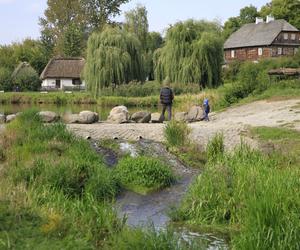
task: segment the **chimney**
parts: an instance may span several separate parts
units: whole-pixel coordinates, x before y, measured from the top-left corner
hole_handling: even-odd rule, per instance
[[[256,24],[263,23],[264,22],[263,18],[256,17]]]
[[[266,22],[267,23],[268,23],[275,20],[273,16],[269,15],[267,15]]]

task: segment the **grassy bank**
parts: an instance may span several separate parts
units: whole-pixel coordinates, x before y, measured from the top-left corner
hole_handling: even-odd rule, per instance
[[[157,232],[150,230],[128,229],[125,225],[125,220],[119,220],[113,208],[113,200],[120,189],[121,183],[112,170],[105,167],[103,161],[91,148],[89,143],[72,135],[63,124],[43,125],[35,111],[26,111],[6,127],[5,131],[0,137],[0,249],[129,249],[121,242],[129,242],[130,249],[173,249],[188,249],[187,245],[171,232]],[[148,242],[155,242],[155,246],[148,247]]]
[[[300,133],[284,129],[270,128],[256,128],[251,132],[260,139],[262,144],[273,144],[272,150],[267,155],[252,149],[242,143],[234,152],[228,153],[224,152],[222,145],[222,137],[215,138],[207,147],[207,154],[208,162],[202,175],[198,176],[179,208],[173,215],[173,220],[180,221],[206,229],[231,232],[231,248],[236,249],[299,249],[300,225],[298,214],[300,207],[300,198],[299,194],[300,184],[299,159]]]

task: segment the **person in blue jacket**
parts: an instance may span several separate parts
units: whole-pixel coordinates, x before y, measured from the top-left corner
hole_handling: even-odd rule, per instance
[[[203,105],[203,120],[208,121],[209,121],[209,119],[208,115],[210,112],[209,100],[206,98],[205,100],[204,98]]]

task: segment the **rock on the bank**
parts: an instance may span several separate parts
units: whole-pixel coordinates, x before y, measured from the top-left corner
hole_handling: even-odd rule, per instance
[[[188,112],[186,119],[186,121],[191,122],[201,121],[203,117],[203,111],[201,107],[199,106],[193,106],[193,108],[192,106]]]
[[[38,113],[41,118],[43,122],[48,123],[50,123],[55,122],[59,120],[59,116],[54,112],[50,111],[42,111]]]
[[[6,116],[4,114],[0,114],[0,124],[2,124],[6,122]]]
[[[108,123],[112,123],[117,124],[127,123],[129,120],[129,113],[126,107],[124,106],[118,106],[114,108],[110,111],[110,114],[107,120]]]
[[[62,119],[63,119],[63,122],[69,124],[81,123],[80,122],[80,118],[79,114],[65,114]]]
[[[99,116],[96,112],[88,111],[83,111],[79,113],[79,123],[84,124],[91,124],[99,121]]]
[[[15,114],[10,114],[12,115],[7,115],[6,118],[6,123],[9,123],[16,119],[17,115]]]
[[[161,116],[161,114],[159,113],[152,113],[151,116],[151,123],[162,123]]]
[[[142,111],[134,113],[131,117],[131,120],[137,123],[149,123],[151,119],[151,113],[143,111]]]
[[[180,121],[185,122],[187,119],[187,114],[189,113],[185,112],[177,112],[176,114],[175,112],[174,120],[176,121]]]

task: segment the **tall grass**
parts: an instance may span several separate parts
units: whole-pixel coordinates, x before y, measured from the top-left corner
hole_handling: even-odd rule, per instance
[[[282,157],[279,151],[267,156],[258,151],[250,149],[247,145],[241,144],[234,152],[221,154],[216,158],[214,153],[212,159],[208,161],[204,173],[200,175],[190,189],[179,209],[174,215],[174,219],[179,220],[183,220],[195,225],[208,226],[212,229],[223,227],[232,230],[238,229],[238,233],[233,233],[231,245],[233,249],[298,249],[300,246],[299,242],[300,234],[300,225],[298,213],[300,206],[300,196],[298,195],[300,187],[300,175],[299,166],[290,163],[293,159]]]
[[[172,147],[176,146],[179,147],[188,144],[189,140],[188,135],[189,137],[190,131],[190,129],[187,124],[183,122],[172,121],[168,123],[167,124],[164,130],[164,135],[166,139],[168,145]]]
[[[116,173],[120,180],[123,186],[141,194],[145,194],[148,192],[163,188],[171,185],[175,178],[170,168],[159,160],[152,158],[144,156],[140,156],[135,158],[127,157],[121,160],[118,165],[116,169]]]

